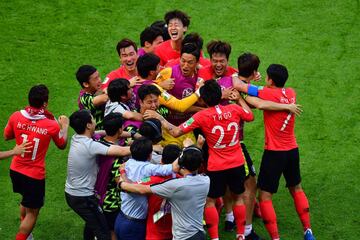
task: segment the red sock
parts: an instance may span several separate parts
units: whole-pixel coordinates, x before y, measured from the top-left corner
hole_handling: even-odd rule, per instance
[[[237,234],[241,234],[243,235],[245,230],[246,218],[246,208],[244,204],[240,205],[234,205],[233,207],[233,211],[236,224],[237,228]]]
[[[219,236],[218,231],[219,217],[218,213],[215,207],[205,207],[204,214],[205,221],[207,226],[209,235],[211,239],[220,237]]]
[[[258,204],[260,204],[260,209],[262,214],[262,218],[266,228],[272,239],[279,238],[279,235],[277,225],[276,215],[275,211],[273,207],[272,200],[268,200],[266,201],[262,201]]]
[[[14,239],[19,240],[26,240],[28,236],[28,234],[20,233],[20,232],[16,234],[16,238]]]
[[[220,215],[222,210],[224,206],[223,199],[220,197],[216,199],[215,206],[219,215]]]
[[[310,222],[309,205],[308,200],[304,192],[302,191],[296,191],[293,195],[294,202],[296,210],[301,221],[304,229],[305,230],[312,227],[310,227]]]

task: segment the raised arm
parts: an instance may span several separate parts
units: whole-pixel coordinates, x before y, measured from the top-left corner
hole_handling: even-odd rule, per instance
[[[198,91],[194,93],[189,96],[182,99],[181,100],[176,98],[176,97],[168,93],[167,91],[163,90],[160,96],[159,95],[159,100],[160,104],[165,106],[170,109],[180,112],[184,112],[189,109],[192,105],[196,103],[199,98],[199,93]]]
[[[283,104],[265,100],[256,97],[248,96],[245,98],[246,102],[250,104],[256,108],[262,110],[281,111],[288,111],[299,116],[302,112],[301,105],[297,104]]]
[[[147,110],[144,114],[144,118],[147,119],[151,118],[155,118],[161,121],[162,127],[167,130],[170,134],[171,135],[176,138],[184,134],[184,133],[180,127],[175,126],[167,121],[166,119],[156,112],[151,110]]]
[[[61,115],[60,117],[59,115],[58,122],[60,127],[60,131],[59,136],[63,138],[64,139],[64,143],[63,144],[59,144],[58,141],[54,141],[56,145],[59,149],[65,149],[67,145],[68,133],[69,122],[69,118],[67,116],[63,115]]]
[[[120,180],[118,184],[118,188],[119,188],[125,191],[133,193],[142,194],[142,195],[147,194],[151,194],[152,192],[150,186],[151,185],[146,185],[130,183],[126,182],[122,180]]]

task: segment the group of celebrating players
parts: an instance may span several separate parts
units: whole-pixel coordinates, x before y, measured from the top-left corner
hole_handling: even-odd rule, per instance
[[[228,65],[231,49],[228,42],[213,40],[206,45],[210,59],[203,58],[203,39],[196,33],[185,34],[190,24],[190,18],[183,11],[175,10],[166,13],[163,21],[158,21],[145,28],[140,36],[141,48],[137,49],[135,42],[125,38],[118,42],[116,49],[120,58],[121,66],[108,74],[102,83],[98,70],[92,65],[81,65],[75,74],[81,88],[78,99],[79,110],[68,117],[60,116],[57,121],[47,109],[49,91],[45,85],[32,86],[28,96],[29,106],[12,114],[4,131],[5,140],[16,138],[17,145],[13,150],[1,153],[0,158],[14,155],[10,168],[13,191],[22,195],[20,206],[20,227],[16,236],[17,240],[33,239],[32,232],[40,210],[44,203],[45,189],[45,157],[51,138],[59,149],[66,149],[69,124],[74,130],[69,149],[65,190],[66,203],[85,221],[83,239],[129,239],[134,240],[187,239],[192,240],[205,239],[205,225],[210,239],[219,239],[219,217],[224,206],[225,212],[225,231],[236,231],[236,239],[260,239],[252,227],[252,219],[255,205],[272,240],[280,239],[272,199],[273,194],[277,192],[280,177],[283,173],[297,212],[303,226],[305,240],[315,240],[310,226],[309,203],[300,183],[299,152],[294,133],[295,116],[301,113],[294,89],[284,87],[288,77],[286,66],[272,63],[266,70],[266,86],[260,87],[249,83],[262,79],[258,70],[260,62],[259,57],[251,53],[243,53],[238,58],[238,70]],[[258,180],[251,158],[244,143],[244,122],[252,122],[254,118],[251,107],[264,110],[265,144]],[[258,204],[255,199],[258,190]]]

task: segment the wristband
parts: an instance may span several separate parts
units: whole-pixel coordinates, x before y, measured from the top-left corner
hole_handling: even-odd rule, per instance
[[[254,85],[248,84],[248,93],[250,96],[254,96],[257,97],[258,95],[258,87]]]

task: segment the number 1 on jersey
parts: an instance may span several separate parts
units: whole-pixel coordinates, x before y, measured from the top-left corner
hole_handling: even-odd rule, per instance
[[[41,140],[37,138],[33,138],[34,144],[33,153],[32,151],[32,156],[31,160],[35,160],[36,156],[40,141]],[[28,135],[24,134],[21,134],[21,136],[23,139],[23,143],[27,141],[28,139]],[[22,153],[21,156],[21,157],[25,157],[24,156],[25,153]]]

